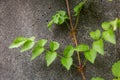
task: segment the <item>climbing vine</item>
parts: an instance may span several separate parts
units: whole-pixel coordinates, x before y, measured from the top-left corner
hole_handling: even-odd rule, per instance
[[[45,58],[48,67],[49,66],[50,66],[57,57],[60,57],[60,62],[63,66],[64,67],[69,71],[72,65],[76,67],[80,72],[83,80],[87,80],[86,79],[84,72],[84,68],[86,64],[86,62],[82,63],[84,61],[81,61],[80,56],[81,58],[81,53],[84,53],[84,56],[86,60],[93,64],[94,64],[95,60],[97,56],[97,54],[104,55],[104,43],[107,42],[111,43],[115,45],[116,43],[116,39],[115,32],[119,27],[120,29],[120,19],[116,18],[115,20],[104,22],[101,25],[102,31],[98,29],[89,33],[89,35],[93,41],[92,44],[93,45],[84,44],[86,43],[79,44],[76,35],[77,37],[76,29],[78,25],[79,18],[81,10],[84,6],[86,4],[87,0],[85,0],[81,2],[77,5],[75,6],[73,10],[74,12],[74,17],[76,17],[76,19],[74,23],[71,16],[71,14],[69,5],[69,1],[68,0],[64,0],[66,1],[67,11],[67,12],[61,10],[56,13],[57,14],[53,15],[51,20],[47,25],[50,30],[52,30],[52,28],[51,28],[53,24],[61,25],[61,24],[65,23],[68,25],[66,26],[70,28],[71,39],[74,44],[75,45],[70,45],[66,46],[62,53],[63,53],[62,55],[57,52],[57,48],[58,50],[60,46],[59,42],[53,41],[52,40],[49,44],[49,49],[48,49],[44,46],[49,42],[45,39],[41,39],[37,41],[35,41],[35,37],[25,38],[27,37],[20,36],[22,37],[17,37],[12,43],[9,47],[10,49],[15,48],[21,47],[21,48],[20,52],[24,52],[29,50],[32,49],[32,55],[31,60],[33,60],[35,59],[43,53],[46,53]],[[120,71],[118,71],[115,69],[120,67],[120,62],[116,62],[112,67],[113,76],[118,77],[113,80],[120,80]],[[78,64],[75,64],[74,65],[72,56],[76,54],[74,53],[77,53],[76,57],[78,60]],[[97,78],[93,78],[90,80],[104,80],[103,78],[95,77]]]

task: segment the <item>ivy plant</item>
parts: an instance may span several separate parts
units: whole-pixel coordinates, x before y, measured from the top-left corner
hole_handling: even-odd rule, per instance
[[[14,48],[18,48],[21,47],[21,48],[20,52],[24,52],[29,50],[32,49],[32,53],[31,60],[33,60],[35,59],[43,53],[47,53],[45,54],[45,58],[47,66],[49,66],[54,62],[57,57],[60,57],[60,62],[63,66],[64,67],[69,71],[72,65],[76,67],[80,72],[82,75],[82,79],[85,80],[86,80],[86,78],[84,72],[84,67],[86,62],[82,61],[81,61],[80,57],[81,57],[80,53],[84,53],[84,56],[86,60],[93,64],[95,63],[95,60],[98,54],[102,55],[102,57],[105,53],[104,52],[105,42],[107,42],[111,43],[115,45],[116,43],[115,31],[120,27],[120,19],[117,18],[114,20],[106,22],[103,22],[101,25],[103,30],[99,30],[99,29],[90,32],[89,35],[93,41],[91,46],[84,43],[79,44],[78,41],[76,32],[76,28],[78,25],[79,15],[81,11],[85,4],[86,4],[87,0],[85,0],[81,2],[77,5],[75,6],[73,10],[74,12],[74,17],[76,17],[75,24],[76,25],[73,25],[73,21],[71,17],[71,14],[69,5],[69,1],[67,0],[66,0],[67,8],[67,12],[62,10],[55,12],[57,13],[53,15],[51,20],[47,25],[50,30],[53,24],[55,24],[60,25],[64,23],[67,23],[67,25],[70,29],[71,38],[72,38],[74,45],[70,45],[66,46],[61,55],[56,51],[58,50],[60,46],[59,42],[54,41],[48,42],[49,41],[45,39],[41,39],[37,41],[35,41],[35,37],[25,38],[27,37],[17,37],[12,43],[9,47],[10,49]],[[113,79],[115,80],[119,80],[120,76],[119,72],[118,74],[116,68],[119,69],[120,64],[118,64],[119,62],[114,64],[112,69],[113,75],[118,78]],[[78,64],[75,64],[74,65],[72,56],[75,55],[76,55],[78,60]],[[97,77],[95,78],[90,79],[92,80],[104,80],[104,79]],[[46,48],[46,44],[48,43],[49,45],[49,49]],[[77,54],[77,55],[75,54],[76,52]]]

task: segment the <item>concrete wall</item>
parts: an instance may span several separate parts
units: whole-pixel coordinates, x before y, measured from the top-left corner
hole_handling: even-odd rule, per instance
[[[59,52],[61,52],[63,48],[67,45],[72,43],[71,42],[70,37],[65,36],[69,36],[68,29],[67,31],[66,25],[58,26],[54,25],[53,32],[50,32],[46,26],[52,15],[58,10],[66,10],[65,0],[0,0],[0,80],[81,80],[81,76],[80,75],[74,67],[69,71],[62,67],[63,66],[59,63],[59,59],[52,64],[48,69],[46,65],[44,58],[44,54],[38,58],[33,61],[30,61],[31,53],[31,51],[26,52],[22,54],[19,51],[19,49],[11,49],[13,50],[8,49],[8,47],[12,41],[14,39],[18,36],[24,36],[28,37],[35,36],[37,41],[38,39],[44,38],[49,40],[54,40],[60,42],[61,46]],[[78,33],[79,43],[86,43],[91,44],[91,40],[89,36],[89,32],[98,28],[102,29],[101,28],[101,24],[103,21],[107,21],[117,18],[115,17],[120,17],[120,1],[118,0],[114,0],[113,2],[109,2],[106,0],[88,0],[87,4],[86,4],[81,13],[80,18],[78,29]],[[119,32],[120,31],[116,32],[118,44],[116,46],[109,44],[106,43],[105,56],[98,56],[94,65],[93,65],[88,62],[86,67],[86,71],[85,71],[87,79],[88,80],[93,76],[99,76],[104,78],[107,80],[112,80],[111,67],[112,64],[120,58],[120,49],[119,45],[120,40],[119,36]],[[71,8],[72,8],[81,0],[70,0],[71,4]]]

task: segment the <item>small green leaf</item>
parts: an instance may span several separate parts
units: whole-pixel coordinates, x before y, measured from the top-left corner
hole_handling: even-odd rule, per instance
[[[97,53],[95,50],[91,49],[91,50],[84,53],[85,58],[92,63],[94,63],[95,59],[96,59]]]
[[[54,22],[52,19],[48,24],[48,26],[47,24],[48,28],[52,28],[51,27]]]
[[[27,40],[23,45],[20,52],[22,52],[26,51],[30,49],[34,46],[35,42],[30,40]]]
[[[93,49],[102,55],[104,55],[104,44],[102,39],[101,39],[97,41],[95,41],[93,42],[92,47]]]
[[[89,50],[89,46],[85,44],[81,44],[79,45],[74,49],[77,51],[82,51],[80,52],[84,51],[88,51]]]
[[[43,53],[45,49],[44,48],[37,45],[34,49],[33,48],[31,60],[33,60],[37,57],[41,55],[41,53]]]
[[[72,66],[73,60],[71,57],[65,58],[63,57],[61,60],[62,65],[68,70],[70,70],[71,66]]]
[[[56,59],[57,55],[57,53],[55,52],[48,51],[45,57],[46,57],[47,66],[50,66],[52,62]]]
[[[116,77],[120,77],[120,60],[118,61],[112,65],[112,74]]]
[[[95,78],[90,79],[92,80],[105,80],[103,78],[97,77]]]
[[[57,13],[56,14],[52,16],[52,20],[48,23],[48,28],[52,28],[51,27],[53,23],[61,25],[62,24],[68,19],[69,19],[68,16],[67,16],[65,11],[57,11]]]
[[[98,40],[100,38],[101,34],[100,30],[98,29],[95,31],[91,31],[90,33],[90,37],[95,40]]]
[[[22,37],[17,37],[9,47],[10,48],[17,48],[23,45],[27,40],[26,38]]]
[[[72,56],[74,52],[74,48],[70,45],[68,46],[64,49],[64,57],[71,57]]]
[[[102,37],[107,41],[113,44],[116,44],[116,40],[115,35],[113,31],[114,30],[109,29],[111,30],[104,31],[102,34]]]
[[[111,26],[110,23],[111,22],[103,22],[102,24],[102,28],[105,30],[109,30]]]
[[[55,24],[59,24],[59,19],[60,15],[59,14],[55,14],[57,15],[53,16],[53,20]]]
[[[110,21],[110,23],[112,26],[114,31],[117,29],[118,25],[117,26],[118,22],[118,18],[114,19],[116,20]]]
[[[59,47],[59,43],[54,41],[51,41],[50,44],[50,49],[53,51],[57,50]]]
[[[44,47],[47,42],[47,40],[43,39],[42,39],[38,41],[38,45],[41,47]]]
[[[75,15],[73,16],[77,16],[81,10],[83,6],[85,3],[83,2],[81,2],[76,6],[74,8]]]

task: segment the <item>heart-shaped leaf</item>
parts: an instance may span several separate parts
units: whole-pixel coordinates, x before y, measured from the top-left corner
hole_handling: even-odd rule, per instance
[[[42,39],[38,41],[38,45],[41,47],[44,47],[47,42],[47,40],[43,39]]]
[[[59,43],[54,41],[51,41],[50,44],[50,49],[53,51],[57,50],[59,47]]]
[[[41,55],[41,53],[43,53],[45,49],[43,47],[37,46],[33,49],[32,54],[31,60],[33,60],[37,57]]]
[[[46,57],[47,66],[50,66],[52,62],[56,59],[57,55],[57,53],[55,52],[48,51],[46,54],[45,59]]]
[[[97,41],[95,41],[93,42],[92,47],[93,49],[102,55],[104,55],[104,44],[102,39],[101,39]]]
[[[84,53],[85,58],[92,63],[94,63],[95,59],[96,59],[97,53],[95,50],[91,49],[91,50]]]
[[[65,58],[63,57],[61,60],[62,65],[68,70],[70,70],[71,66],[72,66],[73,60],[71,57]]]
[[[71,57],[72,56],[74,52],[74,48],[70,45],[71,46],[67,46],[64,50],[64,57]]]
[[[105,30],[109,30],[111,27],[110,22],[103,22],[102,24],[102,28]]]
[[[113,31],[114,30],[109,29],[111,30],[104,31],[102,34],[102,37],[107,41],[113,44],[116,44],[116,40],[115,35]]]
[[[95,40],[98,40],[100,38],[101,34],[100,30],[98,29],[95,31],[91,31],[90,33],[90,37]]]

